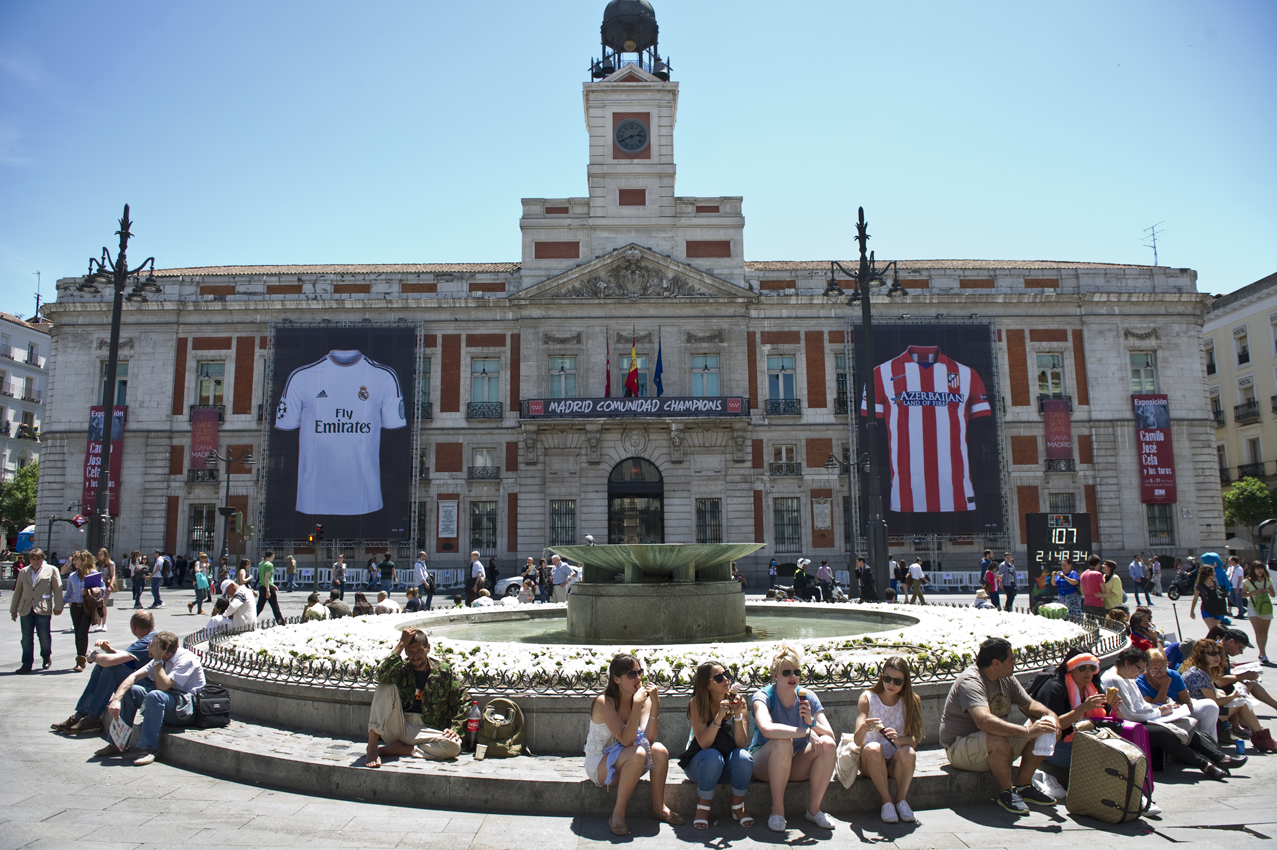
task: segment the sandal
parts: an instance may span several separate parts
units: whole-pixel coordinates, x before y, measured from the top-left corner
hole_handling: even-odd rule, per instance
[[[693,822],[693,828],[702,830],[707,829],[709,825],[709,821],[708,817],[712,806],[710,801],[702,800],[698,802],[696,809],[696,817]],[[705,811],[705,817],[701,816],[701,811]]]
[[[732,814],[733,819],[739,822],[740,826],[744,828],[748,828],[753,826],[755,821],[753,817],[744,811],[744,802],[731,806]],[[736,813],[739,809],[739,815]]]

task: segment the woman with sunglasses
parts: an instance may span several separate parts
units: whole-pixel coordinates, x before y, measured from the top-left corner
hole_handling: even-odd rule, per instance
[[[610,662],[606,690],[592,701],[589,730],[585,747],[585,769],[590,780],[600,787],[616,786],[617,799],[609,823],[612,833],[621,837],[630,834],[625,821],[626,806],[641,776],[651,770],[651,799],[654,819],[678,826],[684,823],[682,816],[666,807],[664,801],[669,755],[664,746],[655,741],[659,730],[659,696],[655,685],[645,686],[641,679],[644,669],[633,656],[620,652]]]
[[[1149,659],[1147,651],[1129,646],[1118,654],[1115,665],[1102,675],[1101,682],[1106,689],[1116,689],[1119,695],[1118,704],[1109,706],[1109,715],[1114,718],[1143,724],[1149,736],[1150,745],[1161,749],[1168,756],[1197,768],[1209,778],[1221,780],[1229,776],[1228,769],[1244,763],[1227,755],[1217,744],[1196,731],[1188,733],[1186,743],[1182,738],[1183,729],[1174,729],[1162,723],[1151,722],[1171,712],[1175,704],[1171,701],[1159,706],[1150,704],[1144,697],[1135,680],[1147,670]]]
[[[748,740],[747,706],[742,696],[732,692],[732,676],[717,662],[707,661],[699,665],[693,678],[693,690],[687,710],[691,725],[687,747],[678,762],[690,780],[698,784],[698,803],[693,826],[697,829],[708,829],[713,795],[718,784],[728,783],[732,790],[731,816],[744,827],[751,827],[755,820],[745,812],[744,799],[753,770],[753,759],[746,747]]]
[[[1209,565],[1203,564],[1198,573],[1197,582],[1191,602],[1189,615],[1191,619],[1196,619],[1195,611],[1200,598],[1202,607],[1202,618],[1209,631],[1220,624],[1219,619],[1226,615],[1228,607],[1227,595],[1219,587],[1214,569]]]
[[[914,822],[916,818],[906,798],[915,770],[917,746],[923,734],[920,698],[912,691],[910,667],[904,657],[892,656],[885,661],[875,685],[861,694],[858,701],[854,740],[861,751],[860,771],[871,779],[882,800],[880,817],[886,823]],[[888,771],[896,782],[897,798],[894,802],[889,792]]]
[[[1219,683],[1225,674],[1222,645],[1214,640],[1206,638],[1195,641],[1190,655],[1181,668],[1184,685],[1193,699],[1212,701],[1220,706],[1220,718],[1229,720],[1233,727],[1233,734],[1244,737],[1248,734],[1254,746],[1261,751],[1277,752],[1277,743],[1268,731],[1262,727],[1250,705],[1243,700],[1240,705],[1228,707],[1238,698],[1235,694],[1226,692]]]
[[[1256,559],[1248,567],[1245,580],[1242,585],[1242,594],[1248,604],[1248,619],[1254,631],[1259,652],[1259,658],[1262,663],[1269,664],[1266,652],[1268,634],[1273,616],[1273,607],[1274,587],[1265,563]]]
[[[825,829],[833,829],[833,823],[821,810],[821,804],[832,778],[836,755],[834,734],[817,695],[809,688],[800,689],[801,665],[796,649],[781,644],[771,665],[773,682],[752,695],[751,702],[756,727],[750,748],[754,761],[754,778],[769,781],[772,804],[767,826],[776,833],[787,830],[784,809],[785,788],[788,782],[809,780],[809,801],[805,814],[806,819]]]

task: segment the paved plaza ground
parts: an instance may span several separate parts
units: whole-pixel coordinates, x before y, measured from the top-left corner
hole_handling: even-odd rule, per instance
[[[1225,782],[1195,780],[1199,774],[1174,768],[1157,775],[1156,800],[1165,811],[1164,818],[1114,827],[1069,816],[1063,805],[1016,818],[989,804],[919,812],[918,825],[885,825],[869,814],[837,819],[833,833],[815,828],[791,811],[789,831],[782,835],[766,830],[764,815],[750,831],[716,819],[705,832],[688,825],[676,828],[639,818],[630,818],[631,838],[614,839],[603,817],[541,817],[432,811],[427,800],[413,809],[313,797],[210,777],[161,763],[139,768],[92,758],[99,739],[67,739],[50,732],[49,724],[67,717],[88,674],[76,674],[69,615],[54,619],[54,665],[50,671],[26,676],[12,675],[20,660],[18,625],[5,617],[0,624],[0,717],[4,717],[4,745],[0,754],[0,850],[15,848],[204,848],[299,846],[340,847],[552,848],[631,843],[656,848],[687,846],[730,848],[764,845],[849,846],[868,843],[887,850],[1033,848],[1162,848],[1169,842],[1224,848],[1256,846],[1277,836],[1277,755],[1257,756]],[[185,635],[203,625],[205,618],[186,614],[192,590],[166,592],[166,607],[157,611],[159,627]],[[126,608],[112,609],[108,636],[118,648],[128,644]],[[1154,606],[1162,630],[1177,630],[1170,602],[1161,596]],[[1177,603],[1183,632],[1192,638],[1205,633],[1200,621],[1188,620],[1186,599]],[[300,613],[305,593],[284,594],[286,616]],[[1270,710],[1260,714],[1270,728],[1277,725]]]

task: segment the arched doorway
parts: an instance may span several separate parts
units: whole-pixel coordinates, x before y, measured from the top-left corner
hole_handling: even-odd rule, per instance
[[[664,543],[663,518],[663,478],[655,465],[643,458],[633,457],[621,461],[611,471],[608,482],[609,516],[609,543],[650,544]]]

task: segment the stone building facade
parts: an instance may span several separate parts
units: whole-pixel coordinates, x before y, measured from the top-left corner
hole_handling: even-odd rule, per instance
[[[125,307],[122,352],[132,374],[116,550],[163,547],[176,551],[220,548],[221,533],[208,525],[227,484],[188,466],[191,408],[221,404],[223,447],[261,450],[276,400],[267,391],[272,335],[283,323],[415,324],[422,340],[419,457],[403,459],[418,466],[416,535],[402,541],[344,541],[353,556],[390,547],[398,558],[424,547],[437,568],[459,567],[472,544],[508,565],[553,543],[655,534],[666,542],[758,540],[767,544],[745,567],[760,572],[770,559],[827,558],[841,569],[856,549],[848,491],[851,430],[846,384],[850,307],[825,298],[829,261],[746,261],[742,197],[677,197],[674,146],[679,86],[645,71],[640,62],[584,86],[590,157],[583,197],[522,199],[522,259],[508,263],[176,268],[157,272],[164,294]],[[989,325],[998,377],[989,388],[1000,420],[1000,464],[974,474],[999,477],[1005,496],[1008,534],[928,543],[949,569],[971,569],[985,546],[1023,551],[1025,512],[1090,511],[1099,551],[1122,559],[1136,551],[1183,554],[1223,540],[1218,472],[1198,341],[1205,302],[1191,270],[1078,262],[901,259],[897,271],[908,299],[874,298],[875,316],[883,322],[964,321]],[[97,398],[111,303],[76,291],[77,278],[65,278],[46,313],[56,321],[40,517],[79,497],[89,407]],[[1153,514],[1140,501],[1139,449],[1132,410],[1133,368],[1143,390],[1169,395],[1179,500]],[[662,356],[664,399],[725,398],[717,412],[670,411],[633,418],[544,415],[546,399],[599,397],[620,395],[633,345],[647,396],[654,396],[656,356]],[[1039,395],[1071,399],[1074,458],[1046,463]],[[261,470],[232,468],[229,502],[253,518],[266,497]],[[457,539],[439,537],[437,505],[456,501],[462,518]],[[915,542],[894,532],[893,551],[911,555]],[[274,541],[306,558],[310,550],[298,541]]]
[[[48,384],[47,363],[50,351],[50,328],[47,322],[27,321],[13,314],[0,312],[0,480],[9,480],[19,469],[40,460],[41,434],[44,418],[44,399]]]

